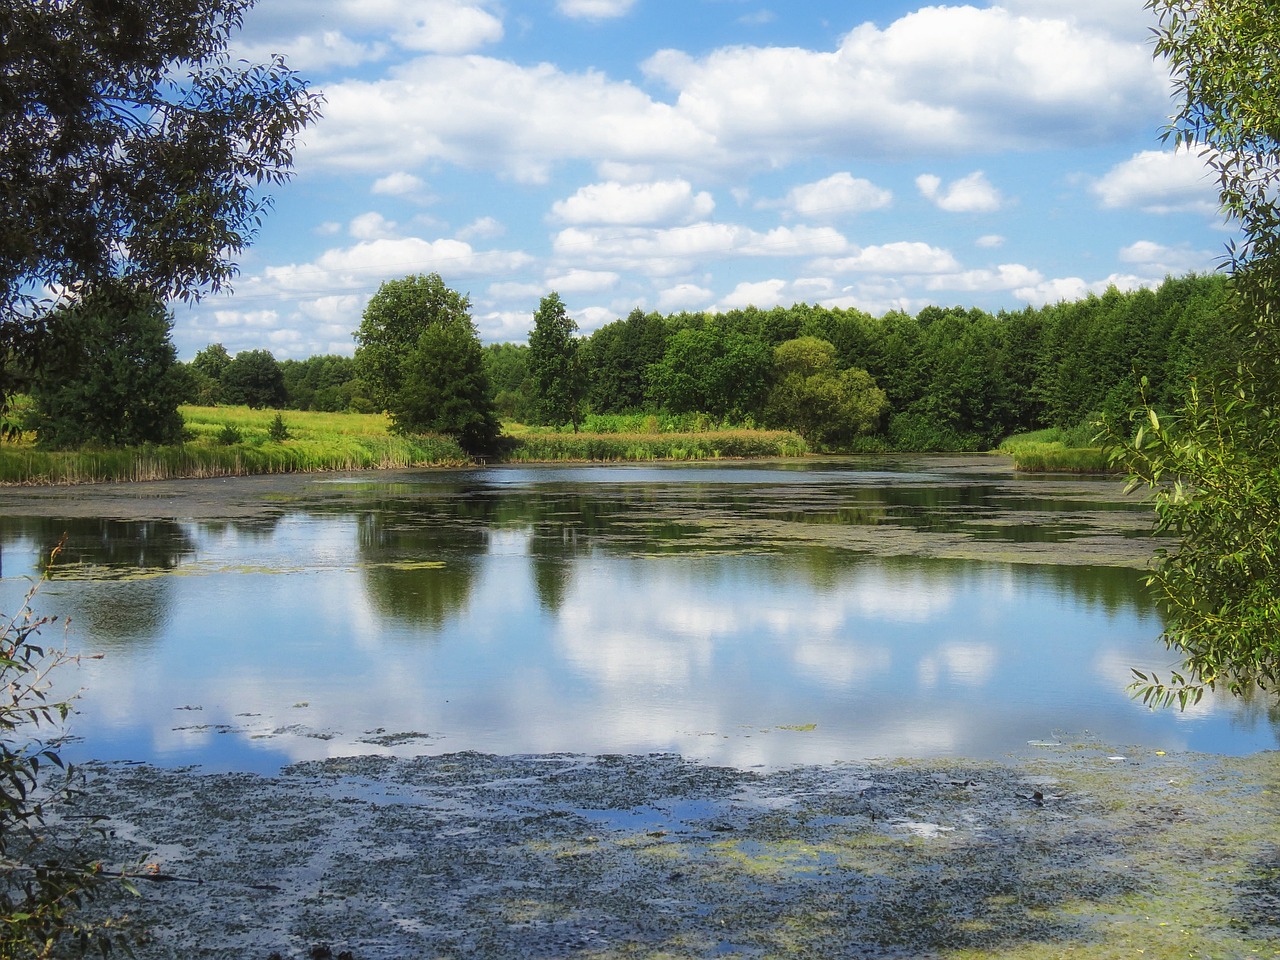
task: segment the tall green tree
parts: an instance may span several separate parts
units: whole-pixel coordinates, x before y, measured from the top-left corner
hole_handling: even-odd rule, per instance
[[[761,341],[743,334],[705,329],[685,328],[677,332],[669,339],[662,359],[648,369],[653,398],[673,413],[700,412],[719,418],[739,419],[761,415],[768,392],[773,357],[771,349]]]
[[[656,313],[646,313],[637,307],[625,318],[606,325],[594,332],[581,346],[580,353],[586,384],[586,400],[594,413],[614,413],[635,412],[645,407],[648,396],[648,369],[663,358],[669,331],[663,317]]]
[[[185,387],[170,335],[172,323],[165,306],[146,293],[118,284],[100,288],[77,302],[58,309],[46,347],[47,355],[31,393],[35,403],[34,429],[40,446],[64,449],[94,442],[111,446],[178,443],[184,426],[178,408]]]
[[[186,401],[203,405],[215,405],[222,402],[222,377],[232,358],[222,343],[212,343],[199,351],[188,365],[189,393]]]
[[[471,324],[469,298],[449,288],[438,274],[433,273],[384,282],[367,305],[360,326],[354,335],[357,345],[355,356],[356,372],[365,384],[371,398],[379,408],[390,410],[404,382],[403,359],[415,347],[423,331],[428,327],[453,323]]]
[[[40,364],[49,330],[64,314],[50,314],[45,290],[88,290],[116,278],[159,299],[195,297],[221,288],[235,275],[237,255],[251,242],[271,201],[262,190],[289,179],[297,135],[318,116],[322,98],[279,58],[253,64],[231,57],[228,44],[255,0],[112,0],[108,2],[9,1],[0,6],[0,310],[0,413],[13,390],[12,371]]]
[[[1183,406],[1167,417],[1150,405],[1140,412],[1136,436],[1119,438],[1118,459],[1129,469],[1133,485],[1147,485],[1154,493],[1157,529],[1179,534],[1178,546],[1159,552],[1151,581],[1166,611],[1165,642],[1182,658],[1182,666],[1166,676],[1138,674],[1138,687],[1149,702],[1189,704],[1220,684],[1238,694],[1254,683],[1273,687],[1280,679],[1280,381],[1280,198],[1280,21],[1270,0],[1147,0],[1158,19],[1156,51],[1169,62],[1180,106],[1165,135],[1178,147],[1198,151],[1217,175],[1222,206],[1240,227],[1243,243],[1232,249],[1230,262],[1237,361],[1224,372],[1197,377]]]
[[[854,368],[843,370],[837,368],[835,347],[827,341],[806,335],[783,343],[774,348],[774,385],[769,396],[765,417],[770,423],[795,429],[807,440],[821,446],[837,446],[876,429],[888,406],[884,393],[865,370]]]
[[[490,389],[496,411],[501,417],[522,422],[529,422],[533,416],[533,404],[528,362],[529,348],[527,343],[488,344],[484,349],[486,372],[490,385]]]
[[[500,433],[478,334],[469,314],[470,299],[446,286],[439,275],[433,273],[384,282],[370,301],[355,337],[358,344],[355,355],[356,370],[373,400],[391,415],[394,428],[402,432],[433,432],[453,435],[468,452],[477,453],[492,450]]]
[[[280,364],[269,350],[258,349],[238,352],[224,370],[221,381],[222,396],[225,402],[233,404],[243,404],[253,408],[271,407],[276,408],[284,407],[288,397]]]
[[[500,434],[500,427],[490,394],[482,347],[473,324],[456,320],[425,327],[405,357],[401,368],[402,384],[393,399],[389,410],[395,431],[407,433],[439,433],[455,437],[464,450],[471,454],[492,452]]]
[[[539,420],[545,424],[557,427],[571,423],[576,433],[579,421],[583,390],[578,355],[577,324],[568,314],[565,305],[557,293],[553,292],[541,300],[534,317],[534,324],[529,336],[528,362],[532,380],[534,401]]]

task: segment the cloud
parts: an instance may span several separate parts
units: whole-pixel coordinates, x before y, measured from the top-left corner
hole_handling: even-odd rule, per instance
[[[982,171],[978,171],[953,182],[943,189],[941,178],[931,174],[924,174],[916,177],[916,185],[922,195],[944,211],[962,213],[998,211],[1002,205],[1001,195],[989,182]]]
[[[1023,16],[1064,20],[1087,28],[1106,31],[1117,38],[1144,41],[1148,36],[1153,23],[1152,15],[1141,2],[1118,2],[1114,0],[1000,0],[1000,5],[1010,12]]]
[[[396,66],[381,80],[349,80],[327,85],[325,117],[307,136],[306,160],[344,168],[413,169],[435,160],[475,169],[496,169],[521,182],[545,182],[556,164],[577,160],[635,168],[659,164],[667,169],[732,171],[770,167],[820,155],[884,159],[974,150],[1031,149],[1129,137],[1136,117],[1165,109],[1167,81],[1141,42],[1119,42],[1064,22],[1015,16],[998,7],[982,10],[966,7],[926,7],[882,28],[867,23],[851,31],[834,51],[789,47],[724,47],[697,58],[679,50],[661,50],[642,64],[645,78],[672,91],[661,101],[631,82],[615,80],[598,71],[567,72],[547,63],[524,65],[484,56],[427,56]]]
[[[485,216],[477,219],[458,231],[456,235],[457,239],[468,241],[480,239],[493,239],[505,235],[506,229],[504,225],[491,216]]]
[[[472,316],[483,341],[492,343],[515,342],[525,342],[532,324],[532,309],[525,311],[505,310],[473,311]]]
[[[565,273],[549,278],[547,282],[548,288],[562,294],[585,293],[595,293],[609,290],[616,286],[621,278],[617,273],[609,271],[598,271],[579,269],[572,269]]]
[[[1132,275],[1114,273],[1102,280],[1088,281],[1078,277],[1069,277],[1046,280],[1032,286],[1013,290],[1014,295],[1033,305],[1041,306],[1050,304],[1087,298],[1091,294],[1100,295],[1113,286],[1122,291],[1128,292],[1143,287],[1153,287],[1159,283],[1159,279],[1145,279]]]
[[[596,20],[618,18],[626,15],[634,5],[635,0],[558,0],[557,9],[566,17]]]
[[[667,313],[704,308],[714,300],[714,293],[710,290],[687,282],[659,291],[657,307],[659,311]]]
[[[978,238],[975,243],[978,247],[988,249],[995,249],[1003,246],[1005,242],[1005,237],[997,234],[989,234]]]
[[[790,190],[783,204],[798,215],[819,219],[828,219],[885,208],[891,204],[893,197],[892,192],[877,186],[868,180],[854,177],[849,172],[840,172],[822,180],[796,186]]]
[[[1091,189],[1104,208],[1137,208],[1149,213],[1163,214],[1187,212],[1213,215],[1219,210],[1217,186],[1203,159],[1192,150],[1144,151],[1117,165],[1092,185]]]
[[[1185,274],[1191,272],[1211,272],[1222,255],[1192,249],[1188,243],[1173,247],[1149,241],[1139,241],[1119,250],[1119,258],[1122,263],[1129,263],[1160,276]]]
[[[816,269],[840,274],[865,272],[923,274],[951,273],[959,270],[959,264],[949,251],[922,242],[900,241],[882,245],[857,248],[848,256],[837,259],[821,259],[814,264]]]
[[[384,59],[396,48],[417,53],[461,54],[501,40],[505,32],[501,19],[486,9],[487,3],[474,0],[416,0],[411,4],[390,0],[274,0],[269,4],[260,4],[248,14],[245,34],[253,37],[253,41],[236,43],[235,54],[254,61],[264,61],[279,50],[287,50],[290,66],[306,71],[351,66]]]
[[[562,222],[577,224],[589,223],[600,224],[639,225],[685,223],[710,216],[715,206],[713,198],[706,192],[695,193],[690,183],[682,178],[648,183],[624,184],[613,181],[588,185],[581,188],[572,196],[553,204],[551,217]]]
[[[535,283],[505,282],[491,284],[488,289],[489,296],[500,300],[537,300],[554,291],[563,295],[604,292],[616,286],[621,278],[619,274],[609,271],[596,271],[580,269],[572,269],[564,273],[548,276],[544,281]]]
[[[978,269],[930,277],[926,284],[927,289],[938,291],[986,292],[1011,290],[1034,286],[1043,280],[1043,274],[1039,271],[1020,264],[1003,264],[993,269]]]
[[[375,180],[371,190],[375,194],[394,196],[409,197],[420,195],[424,192],[426,185],[422,179],[414,175],[402,171],[398,171]]]
[[[387,239],[396,236],[396,224],[388,220],[379,213],[375,212],[368,212],[353,218],[349,225],[348,230],[352,237],[361,240]]]
[[[710,156],[721,153],[711,133],[700,130],[669,105],[656,102],[631,84],[614,82],[597,72],[567,73],[547,63],[527,67],[474,54],[467,57],[424,57],[402,66],[377,81],[353,80],[326,86],[325,118],[310,131],[303,151],[310,161],[348,169],[411,169],[436,160],[471,168],[496,169],[517,181],[545,183],[554,164],[568,160],[646,162],[670,159],[674,150]]]
[[[680,111],[737,153],[754,152],[776,161],[821,150],[855,156],[892,157],[906,153],[1039,147],[1128,136],[1135,113],[1162,109],[1166,81],[1141,41],[1119,42],[1064,21],[1015,16],[1000,7],[930,6],[905,16],[883,29],[867,22],[849,33],[834,53],[775,47],[725,47],[698,59],[677,50],[661,50],[643,64],[647,75],[675,90]]]
[[[786,281],[779,279],[771,279],[767,281],[739,283],[734,290],[717,304],[716,309],[722,311],[744,308],[750,306],[767,309],[780,305],[789,305],[784,292],[787,286]]]
[[[683,226],[659,229],[634,227],[598,228],[571,227],[561,231],[553,238],[553,247],[557,255],[570,259],[636,270],[653,275],[686,272],[695,263],[735,255],[758,256],[811,256],[844,252],[849,244],[839,232],[827,227],[781,227],[762,233],[743,226],[723,223],[700,222]]]

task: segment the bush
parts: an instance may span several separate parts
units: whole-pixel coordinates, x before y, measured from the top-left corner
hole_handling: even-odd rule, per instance
[[[60,758],[58,736],[45,740],[39,735],[46,730],[57,731],[70,711],[69,701],[50,699],[51,673],[76,659],[62,651],[35,643],[42,628],[54,624],[54,618],[36,618],[30,610],[34,587],[15,616],[0,615],[0,958],[44,958],[66,945],[83,952],[92,947],[106,953],[121,942],[111,937],[104,925],[86,922],[77,916],[77,910],[94,897],[109,880],[95,861],[81,850],[89,830],[67,828],[84,820],[54,816],[77,796],[75,771]]]
[[[284,442],[290,438],[290,433],[284,421],[281,413],[277,412],[270,424],[268,430],[268,438],[274,442]]]
[[[230,423],[226,423],[223,427],[221,431],[217,436],[218,443],[227,446],[238,444],[243,442],[244,436],[240,429]]]

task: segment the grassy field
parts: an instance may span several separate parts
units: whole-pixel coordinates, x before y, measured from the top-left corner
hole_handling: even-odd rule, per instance
[[[57,452],[39,450],[29,436],[19,441],[0,443],[0,483],[49,484],[229,476],[266,473],[307,472],[462,465],[473,461],[452,439],[436,436],[405,437],[391,433],[384,415],[287,411],[280,413],[288,437],[273,439],[270,432],[278,411],[229,406],[209,407],[182,407],[189,439],[181,445]],[[720,425],[704,416],[590,416],[579,431],[504,424],[504,447],[498,459],[513,462],[624,462],[799,457],[811,452],[807,442],[793,432]],[[1016,470],[1034,472],[1114,473],[1103,448],[1091,445],[1088,426],[1073,431],[1045,430],[1013,436],[1002,443],[999,451],[1012,457]]]
[[[0,483],[43,484],[156,480],[183,477],[213,477],[268,473],[305,472],[461,465],[473,461],[451,438],[432,436],[405,437],[391,433],[384,415],[285,411],[280,414],[288,437],[273,439],[270,432],[278,411],[229,406],[207,407],[185,406],[181,409],[189,439],[181,445],[55,452],[38,449],[30,436],[18,441],[0,443]],[[559,431],[508,424],[501,459],[519,462],[684,460],[804,455],[808,449],[802,438],[790,432],[717,428],[714,424],[689,418],[600,418],[593,431]]]
[[[431,436],[405,437],[390,434],[385,416],[289,411],[281,415],[289,437],[278,441],[269,437],[275,410],[254,410],[244,407],[184,407],[182,411],[190,439],[181,445],[54,452],[37,449],[30,438],[0,444],[0,483],[46,484],[170,479],[180,477],[212,477],[267,473],[371,469],[470,463],[470,459],[452,439]]]

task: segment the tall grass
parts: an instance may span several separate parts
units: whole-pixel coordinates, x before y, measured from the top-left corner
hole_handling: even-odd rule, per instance
[[[51,484],[220,477],[252,474],[398,468],[429,465],[459,465],[471,460],[451,438],[432,436],[407,437],[389,434],[385,416],[291,411],[283,415],[291,438],[283,441],[269,440],[269,430],[277,411],[230,407],[182,407],[189,438],[182,445],[58,452],[38,450],[28,442],[0,444],[0,483]],[[240,434],[241,440],[230,445],[218,442],[228,425]]]
[[[1118,470],[1109,463],[1107,453],[1101,446],[1093,445],[1092,440],[1096,430],[1091,424],[1083,424],[1071,429],[1053,428],[1015,435],[1006,439],[1000,444],[999,451],[1012,457],[1016,471],[1027,472],[1114,473]]]
[[[182,407],[188,440],[180,445],[54,452],[37,449],[31,441],[0,443],[0,484],[61,484],[220,477],[252,474],[398,468],[471,463],[471,458],[450,438],[434,436],[403,437],[389,432],[387,417],[381,415],[288,411],[282,413],[289,439],[272,441],[269,432],[278,411],[231,407]],[[648,416],[596,418],[597,431],[573,433],[511,425],[502,459],[524,462],[679,460],[803,456],[809,447],[792,432],[718,428],[708,417],[660,418]]]
[[[568,433],[525,430],[513,432],[510,449],[504,458],[518,462],[701,460],[770,457],[798,457],[808,453],[808,446],[802,438],[788,431],[736,430],[661,433],[643,432],[590,432]]]

